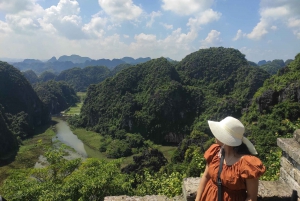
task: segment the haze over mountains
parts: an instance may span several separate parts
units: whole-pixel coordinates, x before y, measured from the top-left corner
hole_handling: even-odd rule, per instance
[[[105,66],[111,69],[121,64],[131,64],[133,65],[145,62],[151,60],[151,57],[139,58],[135,59],[131,57],[124,57],[120,59],[104,59],[94,60],[88,57],[82,57],[78,55],[72,55],[68,56],[64,55],[58,58],[52,57],[50,60],[44,61],[33,59],[25,59],[21,62],[8,62],[18,69],[21,71],[32,70],[36,73],[40,74],[45,71],[49,71],[58,74],[62,71],[75,67],[83,68],[89,66]],[[169,57],[168,60],[173,61]],[[5,59],[8,60],[10,59]]]

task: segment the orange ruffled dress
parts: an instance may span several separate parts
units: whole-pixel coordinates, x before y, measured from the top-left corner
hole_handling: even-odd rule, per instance
[[[246,189],[246,179],[258,178],[266,171],[265,167],[262,163],[257,157],[249,155],[244,155],[241,159],[232,165],[223,165],[221,176],[222,183],[223,201],[243,201],[247,198]],[[218,144],[214,144],[205,152],[204,156],[206,160],[209,167],[209,172],[210,178],[205,187],[201,197],[200,201],[218,201],[218,196],[217,177],[219,168],[220,160],[218,154],[221,148]]]

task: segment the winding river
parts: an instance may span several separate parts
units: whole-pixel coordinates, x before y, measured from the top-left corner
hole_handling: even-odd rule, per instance
[[[55,138],[65,144],[73,148],[79,154],[83,157],[85,158],[87,157],[87,153],[84,146],[83,142],[75,135],[74,135],[69,126],[65,121],[58,118],[55,118],[55,121],[57,121],[56,128],[57,133]]]

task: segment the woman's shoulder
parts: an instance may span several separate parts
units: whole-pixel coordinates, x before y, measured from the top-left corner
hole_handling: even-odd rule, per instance
[[[220,145],[216,144],[212,144],[206,151],[205,153],[209,153],[212,154],[216,152],[219,152],[221,148]]]
[[[210,163],[212,161],[213,157],[217,155],[219,153],[220,149],[220,145],[216,144],[212,144],[206,151],[204,155],[205,160],[206,158],[207,163]]]
[[[241,167],[241,173],[242,177],[247,179],[256,178],[260,177],[266,170],[266,169],[262,162],[258,157],[251,155],[243,155],[241,159],[241,164],[240,169]]]

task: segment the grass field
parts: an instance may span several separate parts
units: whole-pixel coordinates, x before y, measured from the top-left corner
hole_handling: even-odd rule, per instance
[[[80,99],[80,102],[76,104],[76,105],[69,108],[63,112],[62,113],[67,116],[72,116],[81,114],[80,113],[80,111],[84,101],[86,94],[86,92],[77,92],[76,96],[77,95]]]

